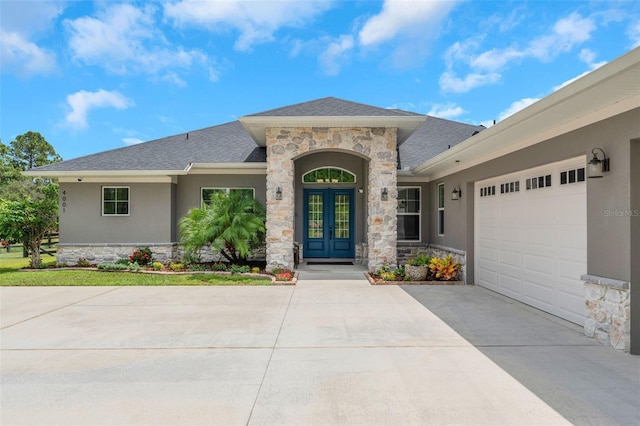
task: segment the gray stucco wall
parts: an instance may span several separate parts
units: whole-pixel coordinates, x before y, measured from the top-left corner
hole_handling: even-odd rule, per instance
[[[640,109],[636,109],[619,115],[482,164],[429,183],[429,243],[467,251],[468,257],[467,275],[471,281],[474,277],[473,262],[473,222],[474,182],[509,173],[583,155],[590,159],[592,148],[601,147],[611,159],[611,171],[601,179],[587,179],[587,257],[589,274],[626,281],[631,277],[631,258],[629,250],[631,246],[631,218],[607,215],[605,211],[631,211],[630,199],[631,171],[631,140],[640,136]],[[445,236],[437,236],[437,184],[445,182]],[[452,201],[450,196],[454,185],[459,185],[464,191],[460,201]]]
[[[173,183],[157,183],[109,184],[78,182],[78,183],[60,183],[60,214],[59,218],[61,243],[66,244],[80,243],[85,244],[132,243],[166,243],[174,241],[174,236],[172,232],[172,206],[171,196]],[[101,216],[102,186],[130,186],[130,216]],[[62,207],[62,197],[66,197],[64,201],[66,205]]]
[[[630,254],[631,262],[630,299],[630,304],[633,314],[631,314],[631,339],[630,352],[637,355],[640,354],[640,138],[631,142],[631,149],[629,165],[630,167],[630,204],[631,208],[630,213],[631,241]]]
[[[296,202],[296,208],[294,220],[295,226],[294,240],[303,243],[303,188],[322,188],[331,187],[331,184],[302,184],[302,176],[309,171],[322,167],[335,167],[347,170],[356,175],[356,184],[337,184],[332,187],[347,188],[355,188],[354,200],[356,204],[355,209],[355,235],[356,243],[366,242],[367,202],[368,161],[357,156],[341,152],[321,152],[303,156],[295,161],[295,177],[294,183]],[[362,188],[364,192],[360,194],[357,189]]]
[[[185,215],[189,209],[201,206],[201,188],[206,187],[235,188],[255,188],[255,198],[264,206],[266,201],[266,178],[264,174],[249,175],[225,174],[215,174],[211,175],[197,175],[179,176],[176,192],[174,231],[177,239],[179,239],[179,235],[177,223],[181,217]]]

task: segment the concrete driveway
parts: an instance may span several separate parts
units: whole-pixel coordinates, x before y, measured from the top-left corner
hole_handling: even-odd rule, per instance
[[[423,287],[371,286],[363,279],[349,280],[301,280],[296,287],[114,287],[1,288],[0,424],[204,424],[245,425],[318,424],[639,424],[640,358],[595,345],[577,327],[476,287]]]

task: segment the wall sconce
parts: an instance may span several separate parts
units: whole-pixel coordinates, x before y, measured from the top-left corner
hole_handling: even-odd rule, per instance
[[[592,151],[593,157],[588,164],[588,178],[603,178],[603,172],[609,172],[609,158],[607,158],[605,152],[600,148],[594,148]],[[602,160],[598,159],[597,152],[598,149],[602,154],[603,158]]]
[[[381,191],[381,197],[382,201],[388,201],[388,191],[387,187],[383,187]]]
[[[461,197],[462,196],[462,192],[460,187],[456,185],[453,190],[451,194],[451,200],[459,200]]]
[[[282,200],[282,191],[281,187],[277,187],[276,192],[276,200]]]
[[[363,188],[359,188],[358,191],[359,194],[363,194],[364,193],[364,189]]]

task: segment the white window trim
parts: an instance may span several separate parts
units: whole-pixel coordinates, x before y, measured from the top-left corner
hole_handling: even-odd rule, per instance
[[[200,196],[201,206],[204,206],[204,194],[203,194],[205,190],[219,190],[224,191],[228,194],[231,190],[245,190],[249,189],[252,190],[252,196],[255,200],[255,188],[253,187],[201,187],[200,192]]]
[[[422,188],[421,186],[398,186],[397,188],[398,190],[405,189],[418,189],[419,193],[419,209],[418,213],[399,213],[396,211],[397,216],[403,215],[404,216],[418,216],[419,220],[418,224],[419,226],[419,238],[416,240],[398,240],[398,242],[414,243],[423,241],[422,240]]]
[[[356,174],[346,169],[340,167],[332,166],[321,166],[323,167],[318,167],[308,171],[302,174],[301,178],[301,182],[306,185],[323,184],[331,183],[336,184],[344,184],[342,185],[357,184],[357,178]],[[323,169],[333,169],[342,171],[348,173],[353,176],[354,180],[353,182],[305,182],[304,177],[308,174],[318,170],[322,170]]]
[[[131,204],[131,191],[130,186],[115,186],[107,185],[101,187],[101,216],[106,217],[125,217],[130,216]],[[128,190],[127,209],[128,214],[118,214],[116,213],[112,214],[108,214],[104,212],[104,202],[105,204],[104,195],[104,190],[108,188],[119,189],[126,188]]]
[[[444,236],[444,229],[441,229],[441,225],[440,216],[442,215],[444,220],[444,210],[445,212],[444,206],[446,197],[445,196],[446,194],[444,190],[444,183],[439,183],[437,187],[438,187],[437,196],[437,224],[438,236]],[[442,207],[440,207],[440,199],[441,187],[442,189],[443,196],[442,203]]]

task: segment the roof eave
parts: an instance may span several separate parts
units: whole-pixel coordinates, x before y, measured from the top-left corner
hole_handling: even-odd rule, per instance
[[[93,177],[98,176],[130,176],[134,177],[141,176],[168,176],[185,175],[188,173],[188,169],[180,170],[63,170],[51,171],[32,169],[34,170],[23,171],[22,174],[31,177],[49,177],[53,178],[64,177],[80,177],[89,176]]]
[[[640,73],[640,47],[630,52],[551,94],[526,108],[418,166],[410,171],[415,175],[427,177],[431,180],[457,172],[522,148],[546,141],[551,138],[625,112],[640,107],[640,87],[637,83],[637,77]]]

